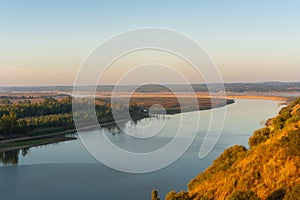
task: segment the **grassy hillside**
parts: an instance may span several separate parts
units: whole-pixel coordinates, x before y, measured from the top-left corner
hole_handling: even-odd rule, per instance
[[[188,183],[188,191],[181,191],[179,194],[173,191],[166,195],[166,200],[182,199],[211,200],[226,199],[230,200],[249,199],[260,199],[277,200],[282,199],[291,200],[300,199],[300,105],[300,98],[294,101],[280,111],[279,115],[269,120],[266,127],[256,131],[249,140],[250,149],[237,145],[226,150],[215,160],[211,166]]]

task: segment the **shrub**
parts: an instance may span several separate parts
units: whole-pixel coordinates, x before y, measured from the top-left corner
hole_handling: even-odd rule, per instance
[[[151,199],[154,200],[160,200],[158,196],[158,191],[154,189],[153,191],[152,189],[152,192],[151,197],[152,195]]]
[[[222,170],[226,170],[230,168],[237,160],[241,158],[241,156],[245,154],[247,151],[246,147],[245,147],[241,145],[236,145],[232,147],[229,147],[231,148],[225,150],[217,159],[213,161],[213,166],[212,170],[214,173],[219,171]]]
[[[173,191],[169,192],[166,196],[165,200],[193,200],[191,199],[193,198],[189,197],[188,192],[184,191],[182,191],[178,193],[174,192],[176,191]]]
[[[250,147],[251,148],[265,141],[270,138],[270,129],[267,127],[260,129],[255,131],[253,135],[250,137],[248,142]]]
[[[213,178],[215,173],[229,169],[234,163],[245,155],[246,155],[247,150],[245,146],[240,145],[236,145],[234,146],[229,148],[224,151],[217,159],[213,161],[213,165],[207,169],[204,173],[199,174],[195,179],[191,180],[189,184],[188,185],[189,190],[191,190],[196,186],[200,184],[204,181],[207,181]]]
[[[294,123],[299,121],[300,119],[300,117],[298,116],[293,116],[287,120],[286,123]]]
[[[260,198],[251,190],[243,191],[239,190],[234,192],[228,197],[228,200],[260,200]]]
[[[290,104],[290,107],[293,107],[297,105],[298,104],[300,104],[300,97],[296,99]]]
[[[300,108],[296,110],[295,115],[299,117],[300,117]]]
[[[300,155],[300,129],[298,129],[298,130],[290,132],[287,137],[283,137],[280,141],[282,144],[287,150],[287,154],[290,155]]]
[[[286,190],[281,188],[279,189],[274,191],[266,200],[283,200],[285,196],[286,192]]]
[[[296,185],[294,188],[286,193],[284,200],[300,200],[300,185]]]
[[[166,196],[165,199],[166,200],[174,200],[176,195],[176,192],[174,191],[169,192]]]
[[[280,111],[278,116],[272,121],[272,123],[274,126],[275,130],[280,130],[284,127],[285,123],[286,120],[292,117],[291,113],[292,109],[291,103],[289,106],[285,107]]]

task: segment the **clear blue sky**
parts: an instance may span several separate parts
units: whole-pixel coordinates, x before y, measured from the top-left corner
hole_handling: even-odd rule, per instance
[[[72,84],[80,65],[92,49],[111,36],[130,29],[142,27],[159,27],[173,29],[188,35],[205,47],[209,54],[218,66],[225,82],[248,82],[277,80],[282,81],[299,81],[300,59],[300,1],[294,0],[285,1],[273,0],[264,1],[260,0],[229,0],[185,1],[181,0],[159,1],[140,1],[136,0],[128,1],[104,1],[48,0],[41,1],[36,0],[0,1],[0,85],[49,85]]]

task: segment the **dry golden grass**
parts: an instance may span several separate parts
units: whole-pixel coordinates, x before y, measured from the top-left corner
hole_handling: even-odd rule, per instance
[[[290,134],[295,132],[300,135],[300,121],[297,117],[299,114],[300,103],[299,102],[291,108],[289,118],[285,122],[284,128],[279,130],[273,127],[268,127],[272,130],[272,136],[267,140],[260,143],[243,153],[239,153],[238,159],[233,156],[239,151],[237,146],[230,148],[235,154],[228,154],[226,150],[219,158],[214,161],[213,165],[204,172],[199,175],[189,183],[189,196],[193,199],[212,199],[219,200],[228,199],[232,193],[239,190],[242,191],[253,191],[260,199],[267,199],[272,193],[281,189],[289,191],[298,184],[300,184],[300,158],[299,154],[300,150],[300,146],[295,146],[291,151],[290,146],[286,146],[284,142],[288,135],[291,141]],[[234,162],[229,168],[220,168],[221,164],[231,161],[232,158]],[[227,158],[221,160],[223,162],[219,162],[222,156]]]

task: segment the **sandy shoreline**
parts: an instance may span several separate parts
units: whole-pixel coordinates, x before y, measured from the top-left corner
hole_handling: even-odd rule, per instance
[[[226,94],[215,92],[216,93],[200,92],[193,93],[183,92],[178,92],[175,94],[171,92],[149,92],[145,93],[141,92],[133,92],[135,93],[127,92],[115,92],[113,97],[125,97],[154,98],[168,98],[172,97],[193,98],[217,98],[240,99],[259,99],[272,100],[285,101],[292,97],[300,96],[300,92],[227,92]],[[11,101],[15,104],[25,99],[18,99],[22,96],[27,96],[25,97],[31,96],[30,101],[34,103],[43,101],[44,95],[52,96],[58,99],[62,99],[55,96],[62,95],[70,95],[89,96],[93,97],[94,94],[96,98],[109,98],[112,96],[112,92],[96,92],[95,94],[88,92],[73,93],[71,92],[56,91],[49,93],[42,93],[44,92],[39,93],[35,92],[36,93],[0,93],[0,96],[8,96],[13,99]],[[13,97],[17,97],[14,100]]]
[[[175,94],[170,92],[170,93],[165,92],[157,93],[134,93],[132,94],[124,92],[114,93],[114,97],[133,97],[152,98],[156,97],[155,98],[159,97],[164,98],[178,97],[193,98],[218,98],[239,99],[259,99],[272,100],[285,101],[289,99],[291,97],[295,95],[294,93],[289,96],[281,96],[280,93],[232,93],[228,93],[225,95],[217,93],[177,93]],[[97,92],[95,96],[101,98],[107,98],[112,96],[112,94],[110,93],[101,93]],[[300,97],[300,92],[299,95]]]

